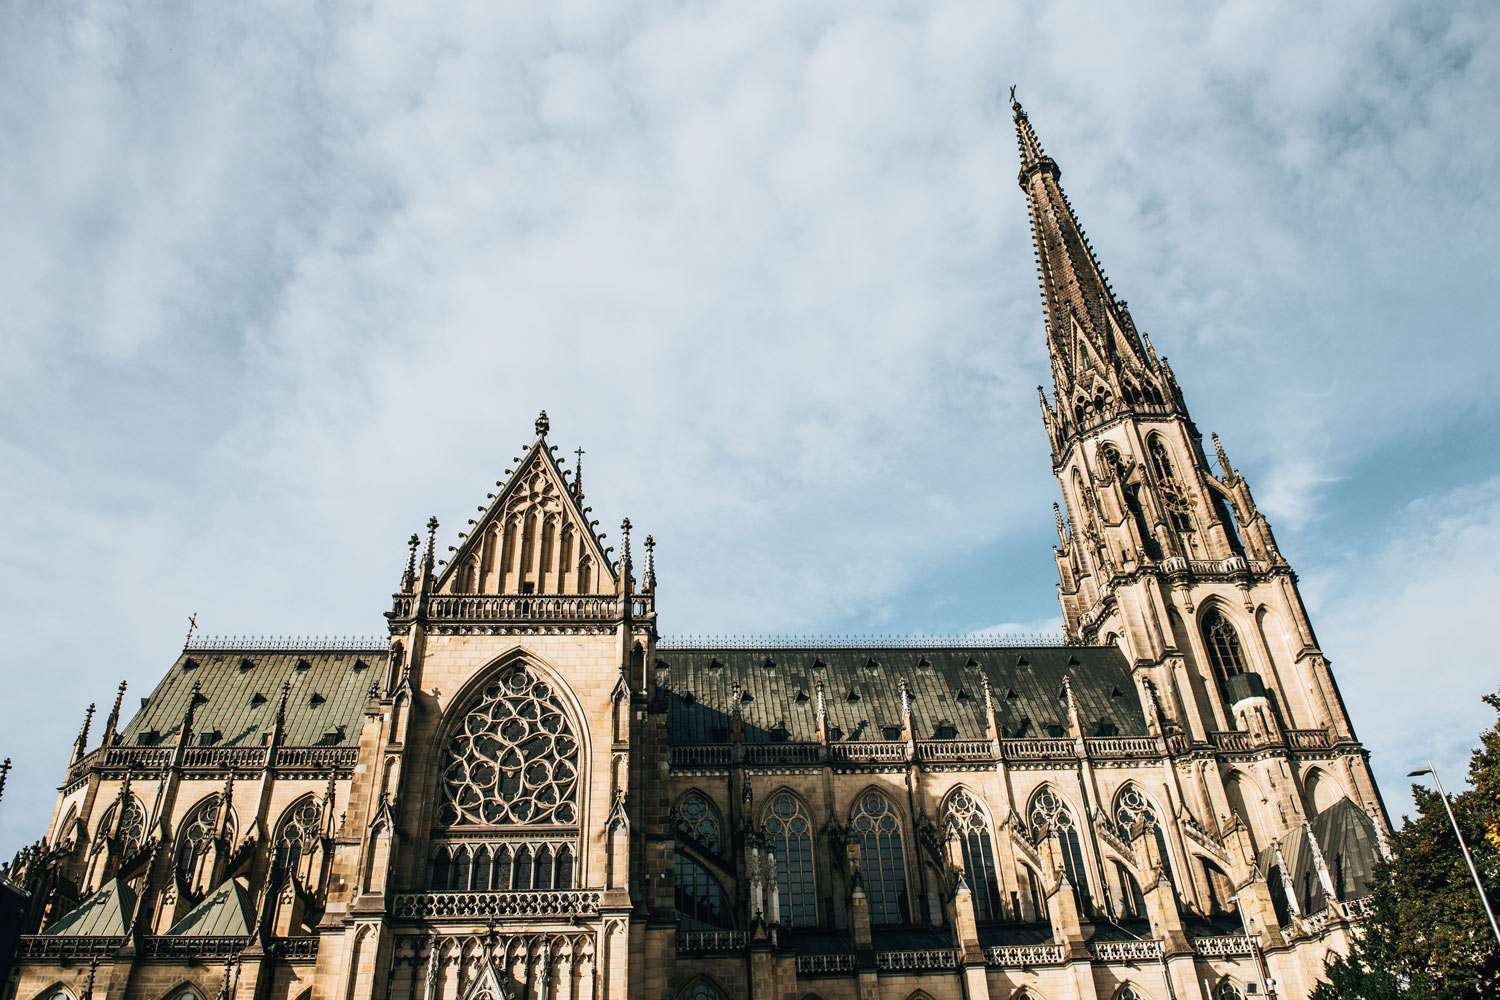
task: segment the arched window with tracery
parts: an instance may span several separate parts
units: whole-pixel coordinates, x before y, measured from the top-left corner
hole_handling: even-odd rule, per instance
[[[813,862],[811,827],[806,811],[799,800],[788,792],[782,791],[773,796],[767,805],[763,820],[764,833],[768,848],[775,854],[781,924],[791,926],[812,926],[817,924],[816,885]]]
[[[1233,626],[1220,610],[1213,608],[1204,613],[1201,623],[1202,635],[1211,669],[1220,683],[1226,683],[1229,678],[1245,673],[1248,669],[1239,638]]]
[[[965,789],[959,788],[952,793],[947,802],[947,824],[959,842],[963,867],[976,909],[976,918],[981,921],[995,921],[1003,918],[994,851],[986,817],[978,801]]]
[[[701,977],[679,995],[678,1000],[724,1000],[724,993]]]
[[[850,822],[850,836],[859,845],[861,870],[872,924],[898,924],[907,922],[909,911],[903,841],[900,818],[887,798],[876,791],[865,791],[856,801]]]
[[[180,833],[176,853],[175,870],[179,878],[191,882],[201,876],[212,859],[215,840],[220,831],[221,810],[227,807],[220,797],[215,796],[198,807]],[[234,822],[232,813],[223,819],[224,838],[232,844],[234,837]]]
[[[676,852],[674,862],[674,878],[676,905],[682,928],[692,930],[729,928],[730,915],[726,906],[721,885],[702,863],[682,852]]]
[[[1114,816],[1116,827],[1122,839],[1132,845],[1137,827],[1143,826],[1153,837],[1160,856],[1163,869],[1169,881],[1175,886],[1175,878],[1165,835],[1154,806],[1139,787],[1133,783],[1129,783],[1120,790],[1115,799]]]
[[[1226,978],[1222,981],[1214,992],[1214,1000],[1244,1000],[1244,995],[1236,983]]]
[[[118,805],[112,806],[101,822],[95,842],[96,847],[103,846],[105,838],[114,825],[116,809],[123,808],[116,833],[121,858],[130,856],[144,843],[145,835],[146,816],[138,799],[132,795],[127,797],[123,807]]]
[[[705,796],[697,792],[690,792],[680,802],[676,811],[675,823],[677,833],[704,851],[717,855],[722,853],[721,823],[717,811]]]
[[[312,853],[321,834],[322,806],[314,797],[309,795],[293,805],[288,811],[280,824],[273,841],[273,858],[271,881],[273,885],[280,886],[289,878],[297,878],[302,858]]]
[[[1124,984],[1115,993],[1112,1000],[1150,1000],[1147,996],[1131,984]]]
[[[560,693],[532,666],[522,661],[506,668],[470,700],[449,741],[438,777],[438,803],[430,875],[432,888],[467,891],[523,891],[572,888],[575,883],[580,817],[581,747],[578,732]]]
[[[1081,844],[1076,822],[1067,806],[1051,786],[1045,784],[1033,797],[1028,813],[1033,840],[1039,844],[1048,836],[1056,837],[1065,873],[1073,889],[1080,912],[1092,917],[1092,903]]]
[[[1193,531],[1191,516],[1191,496],[1187,487],[1176,475],[1166,444],[1160,436],[1153,434],[1148,441],[1148,453],[1157,482],[1158,492],[1172,527],[1179,532]]]

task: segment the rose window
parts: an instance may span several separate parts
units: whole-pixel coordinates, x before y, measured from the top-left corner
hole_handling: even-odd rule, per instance
[[[579,743],[561,700],[548,684],[523,667],[517,665],[488,686],[478,696],[449,744],[447,762],[440,774],[442,800],[437,817],[438,826],[569,826],[578,823]]]

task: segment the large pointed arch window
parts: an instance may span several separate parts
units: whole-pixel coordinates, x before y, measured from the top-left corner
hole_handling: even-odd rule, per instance
[[[899,816],[887,798],[873,790],[861,794],[855,805],[850,822],[850,837],[860,846],[860,864],[872,925],[907,923],[909,913],[903,841]]]
[[[705,852],[716,855],[722,852],[721,824],[716,808],[699,792],[691,792],[680,801],[676,811],[675,823],[677,833]]]
[[[296,878],[300,875],[299,867],[304,856],[310,855],[317,845],[321,831],[322,805],[310,794],[298,802],[287,812],[276,832],[273,842],[272,885],[280,886],[289,878]]]
[[[1047,837],[1055,837],[1065,874],[1071,884],[1080,912],[1087,916],[1092,916],[1092,903],[1081,844],[1076,822],[1067,806],[1051,786],[1043,786],[1033,797],[1028,813],[1033,840],[1039,844]]]
[[[779,916],[781,924],[791,926],[811,926],[817,924],[816,885],[813,863],[811,829],[807,814],[800,801],[784,790],[773,796],[767,806],[763,821],[764,833],[769,850],[775,855],[779,900]]]
[[[176,853],[175,870],[179,878],[190,882],[197,879],[211,861],[214,845],[220,829],[221,811],[227,807],[219,797],[215,796],[198,807],[180,834]],[[234,837],[234,822],[232,814],[223,818],[224,838],[232,844]]]
[[[682,852],[677,852],[674,861],[674,877],[676,905],[682,928],[691,930],[729,928],[730,917],[721,885],[702,863]]]
[[[113,827],[116,809],[123,809],[116,834],[121,858],[130,856],[144,843],[146,818],[144,811],[139,801],[132,795],[127,795],[123,805],[112,806],[101,823],[95,842],[96,849],[104,845],[106,836]]]
[[[1132,844],[1137,829],[1144,827],[1153,837],[1159,853],[1163,870],[1168,879],[1175,887],[1175,879],[1168,845],[1154,806],[1139,787],[1133,783],[1128,783],[1117,794],[1114,807],[1114,817],[1117,829],[1122,839],[1128,844]]]
[[[1002,920],[1001,899],[993,847],[985,815],[978,802],[966,789],[960,788],[949,797],[947,804],[947,823],[960,845],[963,867],[975,906],[976,919],[983,921]]]
[[[580,822],[581,745],[571,715],[559,692],[528,663],[511,664],[471,700],[448,743],[438,777],[438,805],[430,873],[432,888],[471,891],[524,891],[573,888]]]

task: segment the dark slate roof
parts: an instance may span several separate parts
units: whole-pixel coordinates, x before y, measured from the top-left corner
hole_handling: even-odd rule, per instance
[[[883,727],[900,725],[900,679],[908,681],[916,739],[940,738],[939,726],[951,726],[957,739],[985,739],[983,678],[989,678],[1002,725],[1012,737],[1047,737],[1049,725],[1067,727],[1066,705],[1061,699],[1064,678],[1069,678],[1086,736],[1101,735],[1101,722],[1121,736],[1146,736],[1144,712],[1126,660],[1116,647],[1062,647],[822,648],[778,649],[728,648],[671,648],[658,651],[658,683],[667,692],[669,740],[676,745],[727,742],[733,685],[737,680],[748,697],[741,705],[747,743],[815,741],[816,682],[823,681],[829,723],[848,741],[881,741]]]
[[[47,935],[121,937],[127,934],[136,904],[136,895],[130,887],[118,879],[112,879],[43,932]]]
[[[291,746],[354,746],[358,743],[367,694],[385,661],[384,651],[307,648],[303,649],[185,650],[122,733],[125,746],[172,744],[176,739],[195,684],[199,684],[201,700],[195,713],[193,744],[228,747],[261,745],[272,729],[283,683],[290,680],[284,744]],[[204,735],[218,732],[218,741],[205,742]]]
[[[250,936],[253,923],[253,905],[244,887],[235,879],[228,879],[214,890],[200,903],[167,931],[168,936]]]
[[[1344,900],[1361,898],[1372,893],[1373,868],[1380,855],[1374,822],[1350,798],[1344,797],[1311,819],[1309,825],[1323,855],[1336,889]],[[1281,842],[1282,856],[1300,907],[1306,912],[1315,913],[1325,908],[1327,903],[1320,879],[1317,874],[1311,846],[1301,830],[1292,833]],[[1285,894],[1281,877],[1272,870],[1278,866],[1274,846],[1262,850],[1257,859],[1262,872],[1268,873],[1267,878],[1273,897]],[[1310,891],[1311,900],[1302,897],[1304,884]]]

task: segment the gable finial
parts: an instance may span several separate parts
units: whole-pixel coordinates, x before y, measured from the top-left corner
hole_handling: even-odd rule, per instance
[[[123,679],[118,686],[116,699],[115,699],[110,713],[107,718],[103,738],[103,745],[110,745],[117,734],[117,728],[122,705],[123,697],[127,687],[127,682]]]
[[[646,558],[644,577],[644,584],[646,589],[654,593],[656,586],[656,578],[654,562],[654,551],[655,545],[653,536],[649,534],[645,540]]]
[[[630,535],[632,525],[628,516],[623,519],[621,525],[622,537],[621,567],[622,575],[629,576],[632,564],[631,558]]]
[[[12,766],[11,758],[7,757],[0,764],[0,799],[3,799],[3,795],[8,774]]]
[[[575,454],[577,457],[573,486],[573,490],[574,498],[581,502],[583,495],[582,483],[581,462],[582,455],[587,452],[581,446],[575,449]]]
[[[541,410],[534,424],[537,437],[543,437],[550,431],[550,421],[545,410]]]
[[[85,718],[75,742],[74,760],[81,758],[85,754],[93,716],[96,710],[96,705],[91,702],[86,711]]]
[[[420,536],[414,532],[408,539],[409,554],[402,580],[402,592],[410,592],[415,586],[417,552],[420,545]]]
[[[188,616],[189,626],[184,645],[184,650],[188,649],[191,644],[192,638],[197,628],[196,615],[196,611]]]
[[[430,573],[434,565],[435,533],[439,525],[436,515],[430,517],[426,525],[428,532],[426,547],[423,559],[423,570]]]

